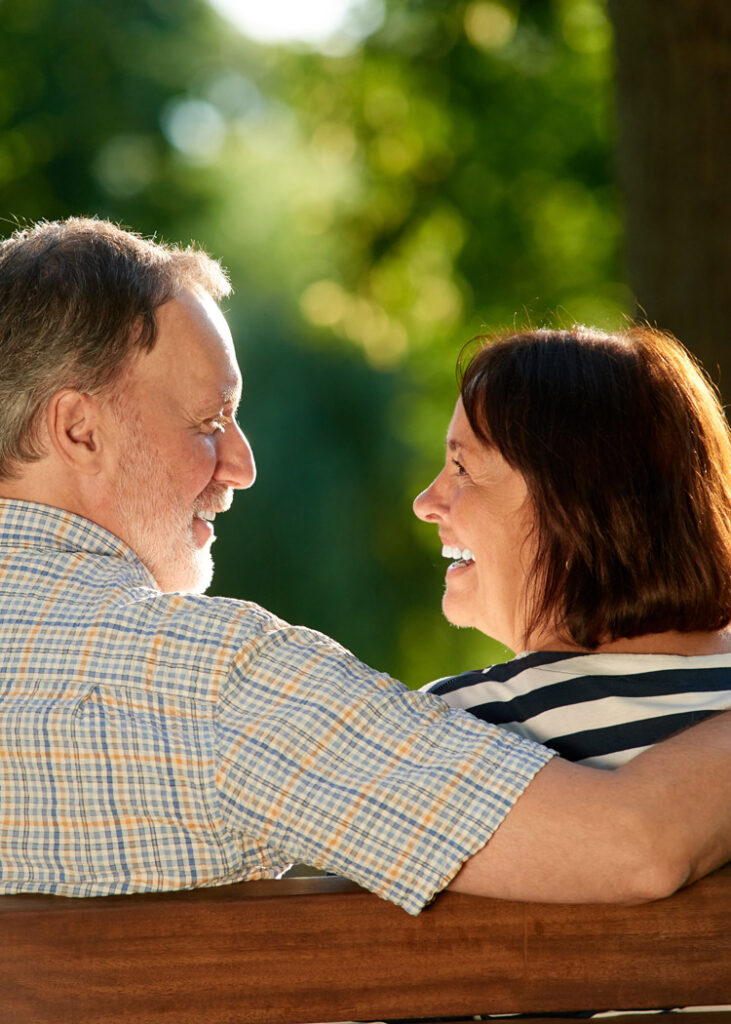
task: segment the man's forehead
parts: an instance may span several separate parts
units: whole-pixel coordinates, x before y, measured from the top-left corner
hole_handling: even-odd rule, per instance
[[[240,400],[242,380],[230,331],[223,315],[210,297],[187,293],[164,304],[157,312],[157,331],[155,344],[151,350],[140,353],[132,362],[129,369],[133,384],[152,397],[175,400],[175,396],[189,408],[216,410],[224,406],[236,406]]]

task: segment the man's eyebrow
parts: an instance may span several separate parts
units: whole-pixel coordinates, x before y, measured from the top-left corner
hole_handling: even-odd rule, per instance
[[[241,400],[242,389],[241,385],[237,384],[225,389],[221,392],[222,404],[229,404],[237,408]]]
[[[221,389],[219,392],[211,394],[206,401],[199,406],[200,418],[205,419],[217,414],[222,408],[229,405],[233,406],[233,414],[235,414],[241,399],[241,387],[237,384]]]

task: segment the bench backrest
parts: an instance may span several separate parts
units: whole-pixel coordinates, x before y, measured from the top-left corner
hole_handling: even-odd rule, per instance
[[[626,1009],[731,1003],[731,866],[666,900],[640,907],[543,905],[490,900],[445,892],[416,919],[340,878],[314,878],[252,883],[186,892],[77,900],[36,895],[0,897],[0,1020],[5,1024],[156,1024],[222,1024],[292,1024],[297,1021],[373,1020],[602,1009]]]

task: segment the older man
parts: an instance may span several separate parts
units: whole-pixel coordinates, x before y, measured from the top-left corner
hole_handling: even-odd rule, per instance
[[[731,726],[726,716],[703,724],[609,775],[566,764],[545,749],[478,721],[369,669],[327,637],[282,622],[254,604],[201,596],[210,581],[213,521],[256,476],[252,452],[235,419],[242,388],[231,335],[216,302],[230,287],[220,267],[201,252],[158,246],[102,222],[76,219],[21,230],[0,246],[0,762],[1,768],[0,891],[50,891],[77,896],[210,885],[274,874],[297,859],[346,875],[415,913],[448,883],[465,891],[524,898],[627,901],[663,895],[731,855]]]

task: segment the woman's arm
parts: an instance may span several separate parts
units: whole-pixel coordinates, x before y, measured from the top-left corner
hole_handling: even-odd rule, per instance
[[[557,758],[542,769],[486,846],[466,863],[449,886],[454,890],[501,898],[555,902],[603,902],[636,903],[664,897],[731,859],[731,711],[712,718],[650,749],[614,772],[600,771],[574,765]]]

